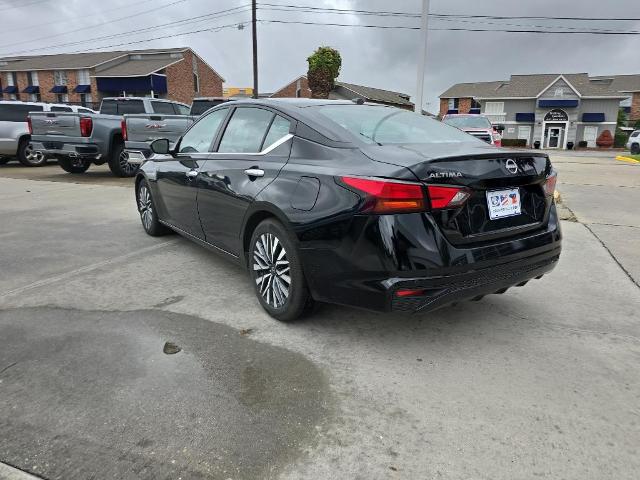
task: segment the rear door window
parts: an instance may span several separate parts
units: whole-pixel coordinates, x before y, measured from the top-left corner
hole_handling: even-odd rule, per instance
[[[290,133],[290,121],[278,115],[277,114],[272,123],[266,136],[262,146],[262,150],[267,148]]]
[[[218,153],[258,153],[261,149],[262,144],[268,129],[274,116],[272,112],[264,109],[256,108],[237,108],[233,114],[225,130],[218,149]]]
[[[173,104],[169,102],[163,102],[153,101],[152,105],[154,113],[169,115],[173,115],[176,113]]]
[[[108,100],[102,102],[100,113],[105,114],[120,115],[145,113],[144,104],[142,100]]]
[[[50,110],[50,111],[55,112],[72,112],[72,110],[70,107],[52,106]]]
[[[180,115],[189,115],[190,109],[188,106],[180,104],[174,104],[175,110],[176,108],[176,113]]]
[[[29,112],[43,111],[43,105],[2,104],[0,105],[0,121],[13,122],[26,122]]]

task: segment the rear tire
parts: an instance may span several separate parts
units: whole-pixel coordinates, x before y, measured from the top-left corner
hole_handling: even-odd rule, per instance
[[[292,236],[281,223],[273,219],[267,219],[257,226],[252,235],[249,248],[248,264],[258,300],[267,313],[276,319],[285,322],[290,322],[298,319],[312,310],[314,302],[309,292],[296,244]]]
[[[128,156],[124,149],[124,143],[116,141],[113,145],[111,156],[108,162],[111,172],[118,177],[134,177],[138,170],[139,166],[140,165],[128,163]]]
[[[86,172],[89,168],[91,164],[89,161],[78,158],[60,157],[58,161],[59,166],[64,170],[69,173],[76,174],[81,174]]]
[[[17,154],[18,159],[22,165],[29,167],[37,167],[45,165],[47,162],[46,156],[40,152],[34,151],[28,139],[24,139],[20,141]]]
[[[632,143],[630,150],[631,154],[637,155],[640,154],[640,144],[636,143],[634,143],[633,145]]]
[[[169,228],[161,224],[158,217],[156,207],[152,197],[150,188],[146,180],[142,180],[139,184],[136,190],[136,197],[137,205],[141,220],[142,226],[147,234],[155,237],[165,235],[172,232]]]

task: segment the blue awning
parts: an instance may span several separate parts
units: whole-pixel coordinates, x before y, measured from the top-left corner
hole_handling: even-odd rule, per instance
[[[584,122],[604,122],[605,120],[605,114],[603,113],[583,113],[582,120]]]
[[[515,118],[516,122],[534,123],[535,121],[535,113],[516,113]]]
[[[3,93],[14,94],[18,93],[18,88],[15,86],[8,86],[3,89]]]
[[[451,109],[447,111],[447,114],[458,114],[458,110],[456,109]]]
[[[629,106],[625,106],[627,107],[622,107],[623,110],[625,114],[629,114],[631,111],[631,107]]]
[[[167,93],[167,83],[166,76],[154,74],[142,77],[97,77],[97,89],[101,92],[142,92]]]
[[[479,114],[481,113],[481,109],[479,108],[474,108],[470,109],[469,113],[472,114]]]
[[[39,93],[39,86],[28,86],[21,92],[24,93],[31,94],[35,94]]]
[[[59,85],[55,85],[50,91],[51,93],[60,94],[64,94],[68,93],[68,89],[67,86]]]
[[[75,93],[79,93],[83,94],[86,93],[90,93],[91,89],[91,85],[77,85],[74,90]]]
[[[542,108],[555,108],[559,107],[570,108],[578,107],[579,103],[579,100],[538,100],[538,106]]]

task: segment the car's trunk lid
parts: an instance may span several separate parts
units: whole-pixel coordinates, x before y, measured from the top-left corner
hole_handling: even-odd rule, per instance
[[[67,136],[76,137],[80,136],[79,118],[80,114],[76,113],[44,112],[30,113],[33,135]]]
[[[547,177],[552,170],[547,155],[538,152],[506,150],[474,142],[468,143],[370,146],[363,148],[363,152],[374,160],[406,167],[423,183],[431,185],[443,185],[462,186],[468,189],[470,196],[462,207],[432,211],[433,218],[451,242],[457,244],[489,241],[519,234],[542,227],[547,222],[551,200],[545,196],[543,188]],[[492,220],[489,211],[487,192],[518,188],[521,205],[521,214]]]

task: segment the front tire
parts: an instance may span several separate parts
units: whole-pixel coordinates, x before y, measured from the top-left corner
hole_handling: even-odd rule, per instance
[[[58,162],[59,166],[65,171],[72,174],[83,174],[88,170],[91,165],[89,161],[79,158],[59,157]]]
[[[108,162],[111,172],[118,177],[134,177],[138,170],[139,166],[140,165],[129,163],[127,154],[124,148],[124,143],[118,142],[113,145],[111,157]]]
[[[151,236],[161,236],[169,233],[172,231],[160,223],[154,201],[153,200],[149,186],[145,180],[142,180],[138,186],[136,196],[138,209],[140,216],[142,225],[146,233]]]
[[[632,143],[630,150],[631,154],[637,155],[640,154],[640,144],[636,143],[634,143],[633,145]]]
[[[268,219],[259,224],[253,233],[251,238],[248,262],[257,297],[261,305],[272,317],[284,322],[294,321],[302,316],[310,310],[313,304],[304,275],[298,251],[294,240],[281,223],[272,219]]]
[[[17,154],[18,159],[22,165],[29,167],[37,167],[42,166],[46,164],[47,160],[43,153],[35,151],[32,147],[29,140],[24,139],[20,141]]]

